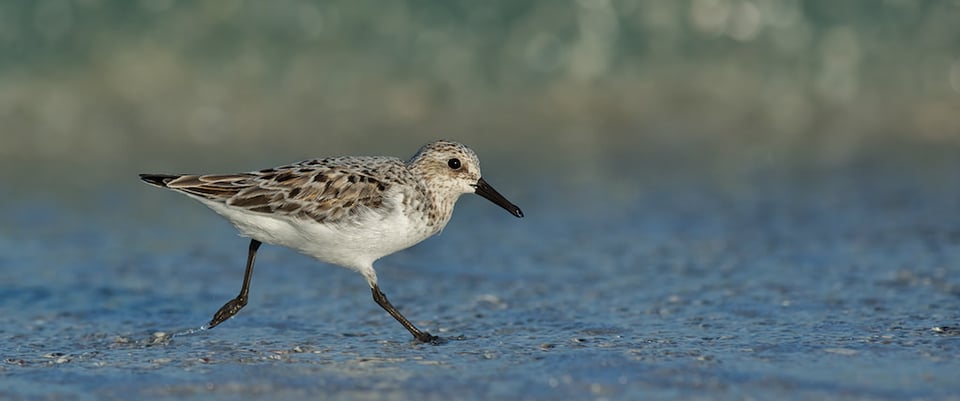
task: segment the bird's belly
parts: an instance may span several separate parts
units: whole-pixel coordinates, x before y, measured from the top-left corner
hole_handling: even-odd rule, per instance
[[[433,234],[424,227],[418,229],[405,219],[390,218],[382,220],[371,218],[366,222],[357,222],[334,225],[327,225],[316,223],[299,227],[306,233],[305,237],[310,239],[309,243],[285,245],[326,262],[356,269],[366,268],[379,258],[391,254],[419,243]]]
[[[227,218],[243,235],[265,243],[287,247],[325,262],[357,270],[368,268],[375,260],[416,244],[437,232],[422,224],[418,224],[400,213],[392,213],[385,215],[374,213],[367,213],[357,216],[356,220],[336,223],[320,223],[314,220],[296,220],[291,217],[238,211],[228,206],[213,208],[218,213]]]

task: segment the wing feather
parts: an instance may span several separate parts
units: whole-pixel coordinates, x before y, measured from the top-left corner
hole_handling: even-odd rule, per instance
[[[378,208],[383,205],[386,193],[393,182],[411,179],[411,175],[401,160],[393,158],[373,157],[346,157],[309,160],[292,165],[239,174],[165,176],[165,187],[198,197],[254,212],[309,218],[322,223],[340,222],[346,218]]]

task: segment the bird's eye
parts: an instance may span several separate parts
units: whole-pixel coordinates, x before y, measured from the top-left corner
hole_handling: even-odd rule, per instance
[[[460,168],[461,164],[460,160],[456,158],[453,158],[448,160],[448,165],[450,168],[455,170]]]

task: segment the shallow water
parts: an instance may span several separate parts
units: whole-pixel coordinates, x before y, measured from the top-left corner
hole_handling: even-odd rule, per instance
[[[192,200],[136,184],[100,193],[91,191],[68,201],[27,191],[5,199],[0,257],[0,398],[8,400],[193,399],[518,399],[543,400],[628,399],[960,399],[960,277],[955,262],[960,254],[960,185],[922,175],[851,173],[794,180],[762,180],[734,187],[703,182],[615,183],[575,186],[496,181],[497,188],[522,207],[528,216],[521,221],[478,198],[461,200],[453,221],[441,235],[377,263],[383,291],[420,327],[449,340],[443,345],[418,344],[373,302],[361,276],[270,245],[260,249],[249,305],[236,317],[213,330],[198,329],[239,288],[247,243],[226,223]]]
[[[527,1],[392,1],[253,2],[119,1],[0,1],[0,400],[485,399],[523,400],[780,399],[960,400],[960,136],[960,49],[957,1]],[[260,250],[249,306],[214,331],[199,329],[240,287],[247,244],[227,223],[194,201],[139,183],[136,172],[243,171],[319,156],[350,154],[411,155],[419,145],[441,137],[463,141],[480,153],[486,178],[527,213],[521,221],[477,197],[464,197],[444,234],[378,263],[382,289],[420,327],[450,340],[441,346],[418,344],[374,302],[360,276],[269,245]]]

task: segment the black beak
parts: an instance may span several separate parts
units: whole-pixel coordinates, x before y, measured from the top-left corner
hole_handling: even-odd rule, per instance
[[[495,204],[500,206],[505,209],[513,215],[519,218],[524,216],[520,208],[513,204],[488,184],[484,179],[480,178],[475,186],[475,193],[489,200]]]

